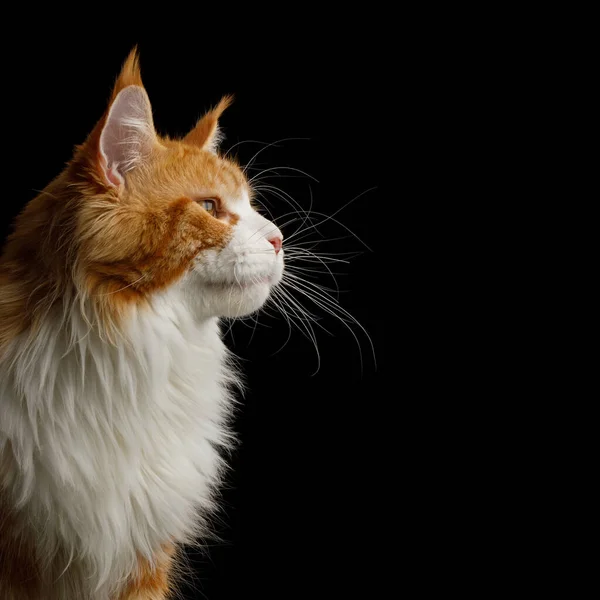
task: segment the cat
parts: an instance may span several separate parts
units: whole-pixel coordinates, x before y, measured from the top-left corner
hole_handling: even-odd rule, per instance
[[[21,212],[0,256],[0,599],[5,600],[166,600],[174,594],[178,556],[182,545],[205,535],[224,466],[222,452],[232,441],[228,420],[240,376],[221,338],[220,317],[241,317],[260,309],[282,278],[284,267],[283,233],[254,208],[250,183],[237,163],[219,153],[219,118],[232,99],[225,96],[182,140],[160,137],[154,129],[151,105],[141,79],[137,49],[133,50],[123,65],[105,113],[63,171]]]

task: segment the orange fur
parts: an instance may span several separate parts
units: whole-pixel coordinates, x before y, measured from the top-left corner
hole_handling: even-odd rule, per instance
[[[236,197],[243,190],[249,193],[246,181],[237,165],[202,149],[208,138],[214,134],[219,116],[231,102],[231,97],[226,97],[213,109],[206,114],[183,140],[157,137],[156,147],[144,168],[128,172],[126,184],[122,189],[111,186],[104,175],[99,140],[111,106],[120,91],[131,85],[143,87],[135,48],[127,59],[116,81],[107,110],[67,167],[42,193],[31,201],[17,219],[14,233],[9,237],[0,261],[0,352],[15,336],[36,324],[47,311],[63,297],[86,295],[99,328],[105,331],[109,340],[131,304],[142,305],[150,293],[164,288],[182,276],[199,250],[226,245],[237,216],[228,210],[225,218],[217,219],[202,210],[195,201],[207,197]]]
[[[5,600],[28,600],[44,598],[44,589],[58,576],[64,576],[63,566],[66,562],[57,556],[52,564],[44,570],[35,557],[35,547],[33,542],[25,537],[16,515],[11,511],[9,503],[0,495],[0,599]],[[176,547],[171,543],[162,547],[151,562],[142,557],[139,558],[136,572],[132,574],[124,588],[114,600],[169,600],[173,591],[173,582],[172,569],[176,554]]]
[[[155,559],[154,564],[150,564],[146,559],[139,559],[138,571],[134,574],[121,594],[119,595],[118,600],[168,600],[172,589],[170,572],[176,550],[174,545],[166,545]]]
[[[185,143],[193,144],[202,148],[216,133],[218,126],[218,120],[225,109],[229,107],[233,101],[233,96],[225,96],[218,104],[201,118],[193,129],[187,135],[184,139]]]
[[[143,306],[150,294],[170,285],[184,274],[200,250],[226,245],[238,216],[225,207],[227,218],[217,219],[202,209],[197,201],[202,199],[236,197],[243,191],[249,192],[246,181],[237,165],[204,150],[203,146],[215,132],[219,116],[232,100],[226,96],[182,141],[157,137],[156,147],[144,167],[127,173],[124,187],[112,187],[104,175],[99,140],[108,115],[108,109],[62,173],[28,204],[18,217],[0,258],[0,356],[14,337],[29,329],[32,333],[48,311],[66,299],[83,298],[91,307],[94,325],[110,339],[124,316],[133,305]],[[42,580],[33,547],[18,532],[0,496],[0,580],[16,599],[37,597]],[[167,597],[174,551],[173,546],[162,549],[152,565],[143,559],[118,600],[163,600]],[[110,104],[121,91],[130,85],[143,86],[135,49],[127,59],[113,89]]]
[[[55,559],[55,563],[45,573],[35,558],[35,548],[32,542],[26,539],[19,532],[18,521],[0,495],[0,579],[0,599],[5,600],[28,600],[44,598],[44,591],[57,575],[64,575],[59,559]],[[138,562],[137,571],[133,573],[123,589],[114,600],[169,600],[173,591],[173,577],[171,573],[176,554],[176,548],[172,543],[163,546],[151,562],[141,557]]]

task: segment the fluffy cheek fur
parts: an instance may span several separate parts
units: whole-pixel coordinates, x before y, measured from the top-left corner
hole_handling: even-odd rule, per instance
[[[201,252],[196,258],[193,268],[184,281],[184,289],[195,309],[202,316],[242,317],[260,309],[267,300],[273,287],[281,281],[284,266],[283,251],[276,253],[267,238],[272,236],[281,234],[275,225],[248,207],[238,222],[233,228],[229,241],[223,249],[211,249]]]
[[[226,246],[232,234],[231,226],[212,218],[187,197],[170,202],[165,208],[156,210],[106,207],[104,203],[90,203],[82,209],[79,219],[80,258],[78,266],[89,295],[98,298],[110,296],[109,300],[114,302],[146,299],[150,293],[164,290],[179,279],[190,267],[199,251],[212,248],[219,249]]]

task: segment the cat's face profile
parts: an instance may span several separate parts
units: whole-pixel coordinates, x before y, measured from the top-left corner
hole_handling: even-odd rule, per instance
[[[84,143],[79,146],[64,171],[24,208],[4,249],[0,263],[3,301],[0,305],[0,347],[31,324],[42,320],[50,310],[62,310],[63,315],[71,314],[72,302],[77,302],[86,321],[114,339],[133,310],[149,306],[157,294],[173,291],[200,317],[242,317],[260,308],[283,276],[282,234],[276,226],[258,213],[251,204],[252,190],[243,172],[232,158],[219,154],[219,118],[231,101],[228,96],[202,117],[187,135],[178,140],[158,135],[154,127],[151,104],[140,75],[136,51],[131,52],[118,76],[108,107]]]
[[[191,198],[199,198],[198,204],[211,214],[211,218],[225,224],[226,228],[218,228],[216,223],[205,223],[204,213],[197,241],[201,247],[194,258],[192,268],[181,284],[201,315],[234,317],[246,315],[260,308],[268,298],[271,289],[281,281],[284,267],[281,232],[275,225],[257,212],[251,205],[249,188],[244,177],[236,165],[226,160],[210,155],[190,157],[190,165],[201,164],[191,170],[200,176],[189,182],[196,192]],[[216,172],[214,183],[205,183],[202,173]]]
[[[282,234],[276,226],[257,212],[251,204],[252,191],[243,172],[234,161],[218,154],[218,118],[231,101],[225,97],[218,106],[204,116],[187,136],[179,140],[161,137],[154,131],[150,101],[140,81],[136,55],[132,54],[124,66],[107,112],[76,156],[70,174],[86,197],[79,203],[74,236],[77,241],[76,282],[92,298],[102,297],[105,302],[128,303],[144,299],[151,293],[177,285],[201,316],[244,316],[261,307],[283,275]]]

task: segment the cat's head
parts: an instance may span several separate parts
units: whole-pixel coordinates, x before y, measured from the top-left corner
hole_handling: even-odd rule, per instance
[[[257,212],[251,203],[252,191],[244,173],[234,161],[219,154],[219,117],[232,100],[228,96],[202,118],[182,140],[158,136],[154,128],[150,101],[141,81],[137,56],[134,50],[128,58],[117,80],[108,109],[86,141],[78,150],[66,173],[71,191],[80,191],[74,236],[76,243],[75,275],[77,284],[90,298],[103,298],[105,302],[125,304],[142,300],[171,286],[180,286],[202,316],[243,316],[260,308],[283,275],[282,234],[276,226]]]

